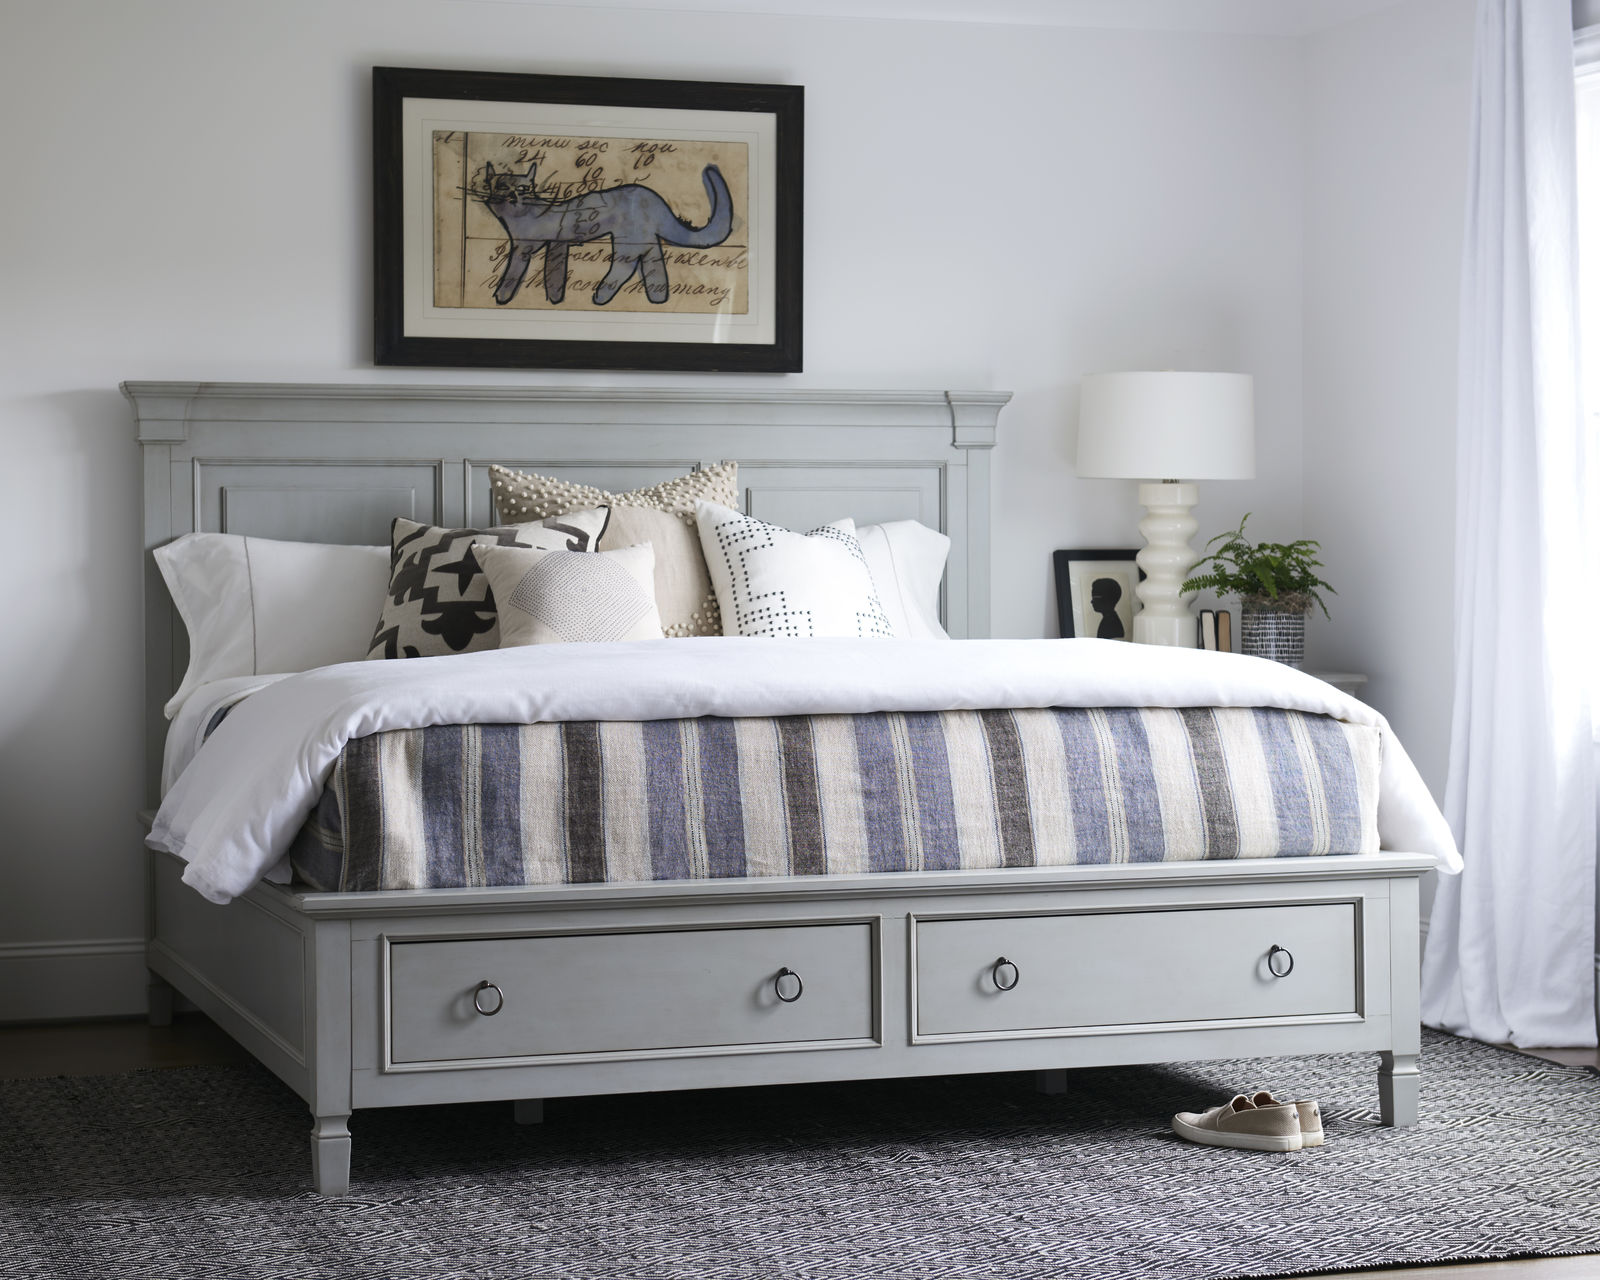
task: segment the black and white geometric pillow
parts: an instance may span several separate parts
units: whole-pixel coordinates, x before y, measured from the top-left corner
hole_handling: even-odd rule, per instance
[[[596,507],[533,523],[485,529],[447,529],[396,517],[391,530],[390,584],[367,657],[373,659],[437,656],[494,649],[500,645],[497,613],[491,587],[471,549],[476,545],[499,545],[593,553],[610,516],[607,507]]]
[[[855,637],[896,638],[878,595],[852,520],[844,519],[802,535],[708,502],[699,503],[696,512],[698,531],[716,593],[726,635],[794,637]]]

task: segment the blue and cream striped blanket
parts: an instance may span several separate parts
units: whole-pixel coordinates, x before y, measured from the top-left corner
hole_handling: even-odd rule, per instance
[[[1238,655],[1094,640],[895,641],[703,637],[618,644],[550,644],[403,661],[346,663],[289,676],[241,701],[172,784],[147,841],[187,861],[183,880],[215,903],[236,898],[300,845],[302,868],[315,882],[365,886],[616,879],[1033,862],[1214,858],[1392,849],[1431,855],[1445,872],[1462,865],[1448,826],[1404,749],[1377,712],[1298,670]]]
[[[291,853],[298,879],[326,891],[661,880],[1298,856],[1376,851],[1380,730],[1304,711],[1256,708],[1059,708],[442,726],[379,732],[348,741]]]

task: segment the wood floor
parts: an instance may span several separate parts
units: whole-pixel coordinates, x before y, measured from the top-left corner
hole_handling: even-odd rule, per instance
[[[0,1079],[70,1075],[99,1075],[139,1069],[248,1062],[250,1057],[202,1014],[179,1015],[169,1028],[151,1028],[141,1020],[127,1020],[0,1027]],[[1580,1257],[1544,1259],[1384,1271],[1381,1276],[1422,1280],[1600,1280],[1600,1254]],[[1600,1050],[1532,1050],[1536,1054],[1567,1065],[1600,1066]]]
[[[250,1062],[250,1055],[202,1014],[193,1013],[177,1016],[170,1027],[152,1028],[143,1019],[0,1026],[0,1079],[111,1074],[144,1069]]]

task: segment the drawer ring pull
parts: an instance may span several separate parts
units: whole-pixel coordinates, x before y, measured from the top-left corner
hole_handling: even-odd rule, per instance
[[[774,979],[774,990],[777,997],[782,1003],[793,1003],[799,1000],[803,994],[804,986],[799,974],[785,967],[780,969]],[[794,982],[793,994],[786,995],[783,983],[785,978],[793,978]]]
[[[1291,952],[1279,945],[1275,944],[1270,949],[1267,956],[1267,965],[1270,973],[1275,977],[1287,977],[1294,969],[1294,958]],[[1279,961],[1281,956],[1286,963]]]
[[[493,982],[485,980],[477,985],[473,992],[472,999],[474,1007],[479,1014],[485,1016],[493,1016],[501,1011],[504,1006],[504,995],[500,988]],[[495,996],[493,1007],[485,1008],[482,999],[484,991],[493,991]]]
[[[1020,981],[1020,969],[1016,964],[1002,956],[995,963],[991,971],[991,977],[997,989],[1003,992],[1014,990]],[[1009,982],[1002,982],[1001,977],[1001,969],[1009,969],[1011,973]]]

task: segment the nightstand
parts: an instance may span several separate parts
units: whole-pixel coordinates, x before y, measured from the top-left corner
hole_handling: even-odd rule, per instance
[[[1324,681],[1345,693],[1357,697],[1361,696],[1360,690],[1368,681],[1368,675],[1357,673],[1305,669],[1307,674]]]

